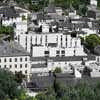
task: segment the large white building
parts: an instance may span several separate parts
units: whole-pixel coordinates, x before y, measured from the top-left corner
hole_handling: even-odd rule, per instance
[[[49,51],[49,56],[52,57],[56,57],[57,55],[60,56],[74,56],[74,55],[78,56],[82,56],[87,55],[84,52],[82,44],[81,46],[81,41],[79,37],[78,36],[74,37],[73,38],[72,34],[68,33],[69,34],[65,33],[66,34],[60,33],[39,33],[39,34],[32,32],[28,33],[30,34],[23,34],[18,36],[17,40],[27,51],[31,53],[32,51],[32,56],[35,57],[41,57],[39,56],[44,57],[45,55],[45,51]],[[59,51],[58,55],[57,53],[56,55],[56,51]]]
[[[92,31],[93,25],[92,21],[87,18],[73,18],[73,13],[69,13],[69,17],[71,18],[67,18],[66,16],[62,16],[63,12],[61,8],[56,8],[52,5],[47,8],[47,15],[43,14],[43,13],[32,15],[32,19],[31,19],[33,22],[28,27],[27,22],[28,14],[30,14],[30,12],[24,9],[15,6],[9,5],[11,6],[3,7],[5,6],[0,7],[0,13],[2,21],[2,24],[7,26],[9,25],[13,25],[15,32],[15,41],[23,47],[25,49],[20,51],[16,44],[10,44],[8,47],[5,42],[6,46],[2,46],[1,49],[1,68],[6,68],[10,70],[15,73],[16,72],[20,71],[24,74],[28,75],[28,76],[32,73],[48,72],[53,70],[57,67],[62,67],[63,71],[72,72],[71,64],[82,64],[84,61],[88,66],[90,62],[95,62],[96,60],[95,56],[91,55],[87,55],[84,51],[84,47],[81,43],[80,35],[81,36],[97,33],[95,27]],[[28,32],[27,32],[27,28],[33,28],[33,30]],[[41,32],[35,32],[35,29],[40,29]],[[29,56],[25,51],[25,50],[31,54]],[[35,22],[36,20],[37,25],[34,24],[34,20]],[[74,15],[76,15],[76,12],[74,12]],[[86,34],[82,34],[81,32],[85,33]],[[29,27],[32,25],[34,27]],[[49,8],[52,7],[52,9]],[[30,58],[31,55],[31,60]]]
[[[31,69],[30,60],[30,54],[23,49],[20,45],[15,42],[11,42],[9,43],[10,42],[0,41],[0,68],[2,68],[12,71],[14,73],[19,72],[23,72],[21,73],[29,77],[30,73],[30,67]]]
[[[31,56],[31,64],[32,66],[31,73],[37,72],[49,72],[47,71],[53,70],[57,67],[61,67],[61,68],[66,70],[67,71],[71,70],[70,63],[75,64],[81,64],[83,59],[83,58],[87,58],[88,62],[89,61],[95,60],[95,57],[89,56],[84,52],[84,49],[82,45],[81,46],[81,41],[77,34],[75,38],[74,35],[70,33],[41,33],[29,32],[31,33],[19,35],[16,41],[23,46],[23,48],[29,52],[30,52]]]

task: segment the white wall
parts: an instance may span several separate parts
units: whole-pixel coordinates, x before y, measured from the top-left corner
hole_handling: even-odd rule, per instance
[[[30,61],[30,57],[28,56],[18,56],[14,57],[0,57],[0,61],[1,59],[0,64],[1,68],[5,68],[6,65],[6,69],[8,69],[14,73],[17,72],[22,71],[23,74],[28,75],[30,74],[30,67],[31,69]],[[27,57],[27,61],[25,60]],[[26,65],[27,63],[27,67],[25,67]],[[22,68],[20,67],[22,64]],[[17,59],[17,61],[14,60]],[[21,58],[22,60],[23,61],[20,60]],[[14,66],[17,65],[17,67]],[[24,72],[27,71],[27,73]],[[6,63],[5,61],[6,58]],[[11,58],[11,62],[10,60]],[[10,68],[10,66],[11,66],[11,67]]]
[[[34,56],[38,56],[39,58],[39,55],[44,56],[44,51],[46,51],[47,47],[50,52],[50,56],[53,57],[51,56],[56,56],[56,51],[59,50],[65,50],[65,56],[73,56],[75,52],[75,55],[79,56],[83,56],[87,54],[84,53],[83,46],[81,46],[81,42],[80,38],[73,38],[69,35],[64,35],[61,33],[57,33],[51,34],[53,33],[49,34],[51,33],[45,34],[46,33],[42,34],[38,34],[32,33],[34,34],[20,34],[19,37],[19,41],[17,40],[28,52],[31,52],[31,45],[38,45],[34,47],[33,48],[33,54]],[[57,44],[56,47],[48,46],[48,43],[55,43]]]

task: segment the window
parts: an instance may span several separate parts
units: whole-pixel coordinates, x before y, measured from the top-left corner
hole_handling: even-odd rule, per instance
[[[10,68],[12,68],[11,64],[9,67]]]
[[[12,59],[10,57],[9,62],[12,62]]]
[[[4,65],[4,68],[6,68],[6,65]]]
[[[17,58],[15,58],[15,62],[17,62]]]
[[[7,61],[5,57],[4,62],[6,62]]]
[[[22,68],[22,64],[20,64],[20,68]]]
[[[62,34],[61,36],[61,42],[62,40]]]
[[[22,58],[20,58],[21,63],[22,62]]]
[[[98,63],[100,60],[98,56],[97,61]]]
[[[63,50],[60,52],[63,54],[65,54],[65,51]]]
[[[49,54],[49,51],[45,51],[45,54]]]
[[[60,51],[57,50],[56,52],[56,56],[59,57]]]
[[[1,58],[0,61],[1,63]]]
[[[27,58],[25,58],[25,61],[27,61]]]
[[[60,51],[56,51],[56,54],[60,54]]]
[[[1,69],[1,64],[0,67]]]
[[[15,63],[15,68],[17,68],[17,65]]]
[[[26,69],[25,74],[27,74],[27,70]]]
[[[67,42],[67,38],[66,36],[66,40]]]
[[[25,64],[25,68],[27,68],[27,64]]]
[[[65,56],[65,51],[63,50],[61,51],[62,57]]]
[[[74,31],[72,34],[71,32],[71,37],[75,38],[77,35],[76,31],[75,33]]]

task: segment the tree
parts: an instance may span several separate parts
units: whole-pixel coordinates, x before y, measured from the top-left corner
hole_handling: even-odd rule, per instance
[[[16,81],[15,82],[15,78],[13,74],[11,74],[13,73],[6,70],[0,69],[0,100],[6,100],[7,98],[12,99],[17,98],[18,97],[20,93],[20,89],[18,89],[18,85]]]
[[[15,75],[15,79],[17,83],[21,84],[23,79],[25,78],[25,74],[24,76],[21,72],[16,72]]]
[[[14,31],[13,27],[9,26],[0,26],[0,35],[9,35],[11,40],[13,40],[14,36]]]
[[[54,73],[61,73],[62,71],[60,67],[56,67],[54,71]]]
[[[39,93],[36,97],[37,100],[56,100],[56,96],[52,95],[52,91],[49,95],[45,93]]]
[[[79,14],[83,16],[85,16],[87,12],[88,9],[87,8],[85,4],[83,4],[79,6]]]
[[[86,47],[90,49],[91,50],[92,50],[98,45],[100,45],[100,37],[98,35],[94,34],[90,35],[85,38],[85,43]]]
[[[98,0],[97,1],[97,5],[100,9],[100,1]]]

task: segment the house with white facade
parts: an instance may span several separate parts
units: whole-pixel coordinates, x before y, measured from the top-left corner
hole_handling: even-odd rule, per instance
[[[22,46],[21,46],[17,43],[16,42],[12,42],[0,41],[0,68],[6,69],[14,73],[19,72],[20,72],[25,75],[29,78],[31,65],[30,64],[30,54],[24,50]]]
[[[30,13],[28,10],[21,8],[16,5],[13,0],[9,0],[11,1],[5,6],[1,6],[0,9],[0,17],[2,25],[9,26],[9,25],[14,27],[15,29],[14,28],[15,34],[16,37],[17,35],[20,34],[27,32],[27,22],[28,16]]]

